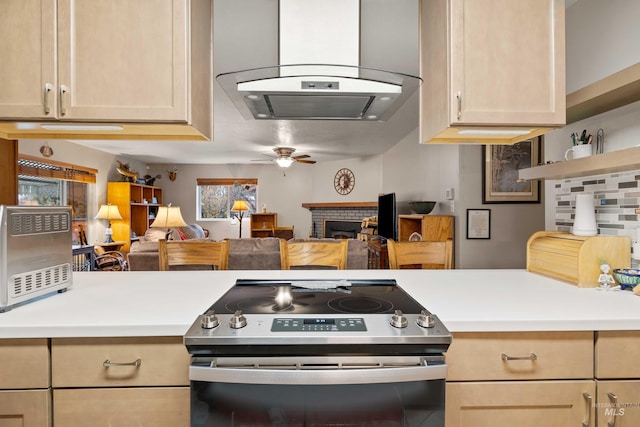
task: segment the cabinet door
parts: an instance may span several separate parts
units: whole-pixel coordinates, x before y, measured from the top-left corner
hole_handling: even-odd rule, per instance
[[[595,394],[595,383],[591,381],[531,381],[529,382],[489,382],[467,383],[447,383],[446,396],[446,427],[485,427],[508,426],[534,427],[541,426],[550,427],[595,426],[595,410],[592,399]]]
[[[640,381],[597,381],[597,411],[598,427],[635,427],[640,426],[640,403],[638,399],[640,395]]]
[[[0,391],[0,425],[4,427],[47,427],[51,426],[50,413],[51,403],[50,390],[15,390],[13,391]]]
[[[149,0],[141,1],[119,0],[58,0],[58,61],[59,83],[65,92],[61,94],[59,118],[64,119],[147,121],[164,121],[187,122],[187,68],[188,49],[187,26],[188,1],[179,0]]]
[[[450,117],[453,124],[464,124],[563,125],[565,121],[564,22],[564,2],[556,0],[473,0],[449,0],[452,26],[450,50],[451,70]]]
[[[0,9],[0,89],[0,118],[47,118],[56,116],[55,63],[55,2],[51,0],[3,0]],[[45,88],[49,89],[45,96]],[[45,98],[48,102],[45,106]]]
[[[104,427],[127,427],[131,426],[148,427],[167,427],[188,426],[190,422],[190,392],[189,387],[168,388],[119,388],[83,389],[70,389],[54,390],[53,397],[53,418],[55,427],[74,427],[81,426]]]

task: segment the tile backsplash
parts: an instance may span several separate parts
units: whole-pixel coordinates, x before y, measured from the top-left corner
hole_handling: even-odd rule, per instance
[[[575,197],[576,193],[588,192],[593,193],[597,227],[599,235],[622,236],[630,237],[633,243],[638,241],[640,223],[636,211],[640,206],[640,170],[561,180],[556,181],[554,188],[555,198],[555,226],[558,231],[571,232],[575,215]],[[638,261],[632,260],[633,267],[638,267]]]

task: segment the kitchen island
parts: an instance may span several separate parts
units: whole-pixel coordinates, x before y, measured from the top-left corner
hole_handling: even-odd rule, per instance
[[[24,425],[45,426],[51,412],[56,426],[96,425],[129,425],[134,418],[139,426],[189,425],[189,383],[187,373],[190,358],[182,343],[182,336],[197,317],[240,279],[396,279],[400,286],[443,321],[455,337],[446,358],[449,366],[446,396],[447,427],[515,425],[535,420],[535,426],[605,425],[621,413],[604,411],[613,394],[622,403],[635,403],[640,392],[640,298],[628,291],[601,291],[590,288],[581,288],[521,270],[399,270],[275,271],[108,272],[74,272],[73,285],[66,293],[54,294],[16,307],[0,316],[0,378],[8,378],[0,386],[0,415],[14,415],[30,411],[33,419],[46,421]],[[625,425],[640,425],[638,406],[623,411]],[[126,362],[134,365],[107,367],[108,363]],[[40,366],[39,374],[26,376],[21,372],[34,372]]]

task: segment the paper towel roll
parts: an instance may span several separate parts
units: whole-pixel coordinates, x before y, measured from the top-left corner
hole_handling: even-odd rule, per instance
[[[597,228],[595,216],[594,199],[592,193],[580,193],[576,195],[575,208],[575,216],[572,234],[580,236],[593,236],[597,234]]]

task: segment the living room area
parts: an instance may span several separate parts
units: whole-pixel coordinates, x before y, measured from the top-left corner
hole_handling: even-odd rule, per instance
[[[197,180],[205,178],[252,178],[258,181],[257,208],[277,213],[279,224],[293,227],[295,238],[318,237],[319,230],[315,230],[312,212],[304,204],[343,203],[376,203],[379,194],[395,192],[398,200],[398,214],[411,214],[407,202],[411,200],[432,200],[438,203],[432,215],[452,215],[455,219],[455,252],[456,268],[521,268],[525,262],[524,250],[526,241],[533,232],[544,228],[544,204],[532,205],[492,205],[493,218],[503,225],[492,230],[492,240],[465,240],[465,210],[482,206],[480,184],[482,171],[481,146],[467,146],[420,145],[416,143],[417,129],[382,155],[323,162],[313,165],[295,164],[285,171],[274,164],[148,164],[67,141],[19,140],[19,154],[41,157],[40,149],[45,141],[54,150],[54,160],[94,168],[98,171],[96,181],[88,195],[88,218],[86,232],[89,244],[104,242],[105,221],[95,219],[100,206],[107,203],[108,182],[122,182],[122,176],[117,172],[118,162],[126,163],[141,175],[159,176],[154,185],[162,189],[162,203],[180,207],[183,218],[187,224],[196,224],[209,231],[209,240],[238,239],[240,225],[229,220],[199,220],[197,213]],[[336,172],[346,167],[354,174],[355,184],[349,194],[339,194],[333,185]],[[249,214],[242,221],[242,237],[251,236]],[[445,191],[448,187],[454,190],[454,200],[445,200]],[[492,241],[501,243],[490,251],[481,249]],[[175,172],[175,180],[169,180],[169,171]],[[153,143],[149,142],[150,151]]]

